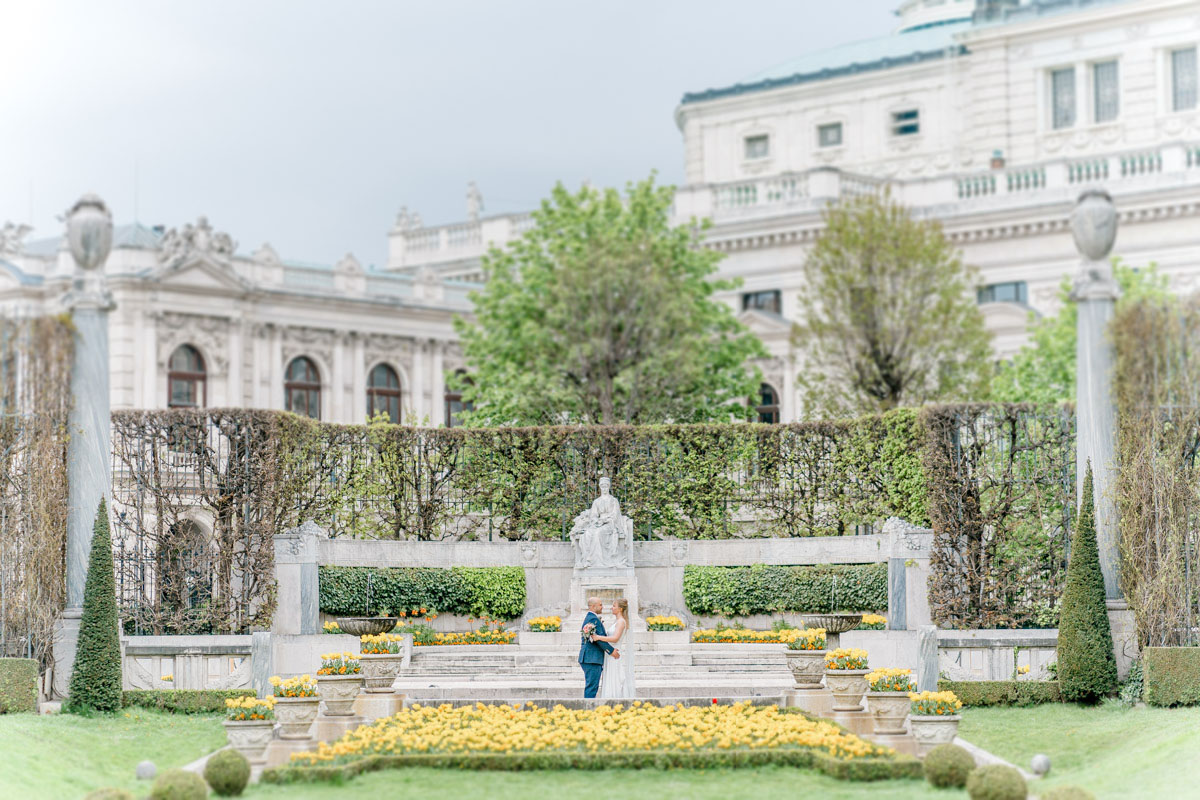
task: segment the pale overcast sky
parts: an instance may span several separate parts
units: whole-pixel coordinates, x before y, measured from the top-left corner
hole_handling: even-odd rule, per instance
[[[60,233],[57,217],[83,192],[97,191],[110,203],[117,221],[180,226],[202,214],[249,252],[268,240],[284,258],[332,263],[351,250],[365,263],[384,263],[387,230],[403,204],[433,225],[464,219],[466,183],[476,179],[488,214],[529,209],[558,181],[619,186],[657,169],[664,182],[680,182],[683,146],[672,115],[683,92],[735,83],[756,71],[806,52],[891,32],[899,0],[638,0],[596,3],[509,0],[433,1],[183,0],[0,0],[0,219],[34,224],[33,239]]]

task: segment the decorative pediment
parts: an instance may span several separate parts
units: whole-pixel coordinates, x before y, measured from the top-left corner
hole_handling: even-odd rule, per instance
[[[208,260],[218,263],[227,263],[233,258],[237,245],[226,232],[215,232],[205,216],[200,216],[195,226],[187,224],[181,229],[170,229],[160,241],[158,258],[161,263],[168,267],[176,266],[204,255]]]
[[[1010,302],[989,302],[979,306],[980,312],[984,319],[985,327],[993,333],[1024,333],[1029,322],[1030,310],[1027,306]]]
[[[782,336],[790,336],[792,329],[792,322],[780,315],[755,309],[749,309],[739,313],[738,320],[757,336],[762,337],[776,338]]]

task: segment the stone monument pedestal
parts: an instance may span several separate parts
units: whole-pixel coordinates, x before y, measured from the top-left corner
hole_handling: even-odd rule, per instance
[[[66,608],[56,623],[53,636],[53,656],[54,660],[52,684],[52,699],[63,699],[67,697],[70,678],[73,668],[77,649],[82,613],[82,608]]]
[[[290,764],[292,753],[304,752],[316,749],[317,743],[315,739],[310,738],[301,740],[293,740],[273,739],[268,745],[264,755],[265,761],[262,768],[271,768]]]
[[[611,567],[603,568],[574,569],[572,576],[570,594],[571,608],[569,616],[563,623],[563,632],[578,632],[587,613],[587,597],[597,597],[605,602],[601,617],[611,619],[610,609],[613,601],[623,598],[628,601],[630,630],[636,632],[648,630],[646,624],[638,612],[639,604],[637,581],[634,568]]]
[[[320,715],[315,722],[314,737],[318,742],[332,742],[338,740],[345,734],[369,722],[365,717],[355,716],[332,716]]]
[[[381,693],[361,693],[356,697],[353,707],[355,718],[360,718],[369,722],[399,713],[405,706],[406,694],[393,691]]]

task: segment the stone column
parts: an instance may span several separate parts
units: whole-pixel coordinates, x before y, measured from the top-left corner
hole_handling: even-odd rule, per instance
[[[349,423],[360,424],[366,421],[366,381],[365,344],[363,336],[355,332],[350,333],[352,348],[352,385],[350,394],[352,401]]]
[[[244,323],[240,317],[236,317],[230,320],[229,327],[228,354],[228,378],[227,401],[230,406],[241,407],[246,405],[242,374]]]
[[[284,396],[284,369],[282,347],[282,332],[278,325],[272,324],[268,326],[269,342],[267,352],[268,368],[266,372],[270,377],[270,384],[268,388],[269,408],[281,411],[285,407]]]
[[[445,424],[445,405],[444,398],[445,390],[444,357],[445,343],[440,341],[434,341],[432,345],[432,391],[430,403],[430,425],[437,427]]]
[[[111,451],[110,372],[108,338],[108,317],[115,304],[105,285],[103,267],[111,247],[112,225],[110,213],[100,197],[86,195],[68,212],[67,235],[76,270],[72,287],[64,301],[74,325],[74,350],[71,383],[72,406],[69,421],[68,460],[68,506],[66,560],[66,607],[55,635],[54,648],[55,670],[54,691],[57,696],[65,696],[75,658],[95,518],[101,499],[111,496]]]
[[[1081,498],[1088,464],[1092,465],[1097,541],[1120,677],[1124,678],[1136,653],[1136,642],[1131,640],[1130,612],[1120,587],[1119,531],[1114,492],[1116,473],[1116,415],[1112,389],[1114,358],[1107,328],[1120,292],[1108,260],[1117,234],[1117,213],[1109,194],[1099,190],[1090,190],[1081,195],[1071,216],[1071,230],[1082,261],[1070,296],[1077,305],[1077,398],[1076,402],[1077,498]]]
[[[333,337],[333,346],[330,387],[331,403],[330,409],[331,415],[330,420],[337,423],[350,423],[354,421],[348,418],[345,406],[345,333],[335,330]]]
[[[414,342],[413,353],[413,383],[412,390],[414,424],[423,424],[428,412],[425,401],[426,381],[426,365],[425,360],[426,340],[419,339]]]
[[[272,634],[293,635],[321,634],[319,619],[318,582],[319,541],[328,537],[325,531],[310,520],[299,526],[274,536],[275,554],[275,573],[277,585],[277,604],[272,626]]]

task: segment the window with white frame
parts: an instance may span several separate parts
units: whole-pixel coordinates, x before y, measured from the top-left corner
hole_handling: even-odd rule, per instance
[[[1119,116],[1119,77],[1118,64],[1116,60],[1092,64],[1093,102],[1093,122],[1098,123],[1110,122]]]
[[[1073,127],[1076,121],[1076,101],[1075,70],[1073,66],[1050,71],[1051,104],[1051,124],[1054,129],[1059,129]]]
[[[836,122],[819,125],[817,129],[818,146],[822,148],[833,147],[839,146],[843,144],[843,126],[841,122]]]
[[[1197,50],[1195,46],[1187,48],[1175,50],[1170,53],[1171,89],[1171,106],[1173,111],[1191,110],[1197,108]]]
[[[892,136],[901,137],[919,134],[920,130],[919,109],[906,109],[904,110],[892,112],[891,117],[891,132]]]
[[[768,135],[762,134],[760,135],[749,136],[744,139],[744,157],[748,160],[755,160],[767,158],[769,155],[769,148],[770,144]]]

